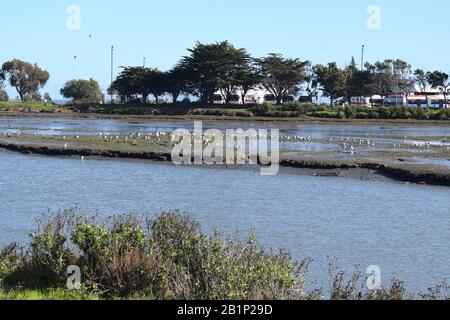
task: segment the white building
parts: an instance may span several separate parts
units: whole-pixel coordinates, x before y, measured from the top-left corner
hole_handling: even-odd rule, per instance
[[[261,104],[265,102],[276,103],[275,96],[267,90],[263,88],[258,88],[256,89],[252,89],[245,95],[245,99],[242,98],[241,90],[237,90],[231,97],[230,104]],[[225,104],[225,100],[222,95],[220,91],[217,91],[214,96],[214,104]],[[295,96],[292,95],[285,97],[284,102],[289,102],[295,100]]]
[[[350,102],[351,104],[356,105],[370,106],[373,105],[398,106],[404,105],[407,106],[433,107],[438,108],[446,108],[449,106],[445,104],[445,98],[440,89],[429,86],[422,90],[419,86],[415,86],[414,91],[407,94],[394,94],[389,96],[383,97],[379,95],[375,95],[371,97],[351,97]],[[450,92],[447,98],[447,100],[450,96]]]

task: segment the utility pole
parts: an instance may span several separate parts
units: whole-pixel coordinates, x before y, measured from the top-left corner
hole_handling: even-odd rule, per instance
[[[114,46],[111,46],[111,88],[110,86],[111,93],[110,91],[111,97],[110,95],[111,100],[110,102],[112,105],[113,101],[113,90],[112,86],[114,79],[113,80],[114,75],[114,71],[113,73],[114,67]]]
[[[362,47],[361,58],[361,72],[365,71],[364,70],[364,52],[365,46],[363,43]],[[361,95],[358,99],[360,101],[358,101],[359,103],[357,104],[362,105],[363,103]]]
[[[143,60],[143,66],[145,69],[146,65],[146,57],[144,57]]]
[[[364,53],[365,45],[362,45],[362,49],[361,60],[361,72],[365,71],[364,70]]]

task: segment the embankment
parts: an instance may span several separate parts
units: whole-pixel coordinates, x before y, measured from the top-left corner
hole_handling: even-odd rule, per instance
[[[283,167],[322,170],[341,170],[364,169],[372,170],[379,174],[398,181],[413,183],[442,186],[450,187],[450,172],[447,170],[430,169],[411,166],[403,167],[380,163],[360,162],[346,162],[334,161],[312,160],[290,159],[281,159],[280,164]],[[34,145],[16,144],[4,142],[0,142],[0,148],[14,152],[25,154],[33,154],[49,156],[70,156],[91,157],[125,159],[138,159],[170,162],[172,158],[170,153],[158,152],[132,152],[116,150],[101,150],[81,148],[75,149]]]

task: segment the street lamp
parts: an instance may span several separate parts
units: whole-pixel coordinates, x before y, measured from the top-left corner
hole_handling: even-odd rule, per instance
[[[365,45],[362,45],[362,49],[361,60],[361,72],[364,71],[364,53]]]
[[[110,91],[111,89],[110,96],[110,103],[113,104],[113,87],[112,89],[113,81],[113,77],[114,59],[114,46],[111,46],[111,82]]]
[[[362,47],[361,58],[361,72],[365,71],[364,70],[364,52],[365,46],[363,43]],[[362,103],[362,97],[360,97],[358,98],[359,102],[359,105],[362,105],[363,101]]]

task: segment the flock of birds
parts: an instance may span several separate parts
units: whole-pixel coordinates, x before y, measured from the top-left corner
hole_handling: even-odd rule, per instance
[[[375,148],[378,143],[381,147],[389,145],[385,142],[376,142],[372,140],[366,138],[346,137],[343,136],[339,137],[330,137],[328,140],[324,139],[312,139],[311,137],[291,136],[282,136],[282,141],[293,142],[311,142],[315,140],[320,143],[324,143],[337,144],[341,146],[344,150],[350,150],[352,151],[356,149],[356,147],[368,147]],[[404,148],[409,148],[413,147],[420,150],[436,148],[443,148],[448,151],[450,150],[450,146],[443,142],[428,142],[430,141],[419,142],[412,140],[408,140],[408,137],[405,136],[403,142],[391,144],[395,149]]]
[[[353,137],[331,137],[327,139],[315,139],[310,136],[283,135],[279,137],[282,142],[293,143],[297,142],[304,143],[316,142],[332,144],[340,146],[344,153],[354,153],[359,148],[374,148],[379,144],[372,140]],[[152,132],[120,134],[105,132],[98,132],[97,135],[99,139],[105,142],[112,141],[122,142],[137,145],[139,141],[144,142],[155,142],[167,144],[170,140],[172,144],[178,139],[169,132],[157,131]],[[432,150],[436,148],[442,148],[448,151],[450,150],[450,146],[443,142],[428,142],[430,141],[419,142],[408,140],[408,137],[404,137],[404,140],[398,143],[390,144],[396,149],[405,149],[413,147],[420,152]],[[241,150],[258,143],[259,139],[264,138],[268,138],[268,134],[262,134],[258,133],[250,135],[250,141],[235,139],[242,138],[242,134],[237,133],[228,135],[232,139],[225,141],[225,148],[235,148]],[[73,139],[81,139],[80,133],[75,132],[75,135],[65,136],[54,136],[43,133],[34,132],[34,136],[39,136],[43,138],[60,139],[64,140]],[[215,146],[220,146],[220,142],[214,142],[214,138],[209,138],[202,135],[202,141],[203,145],[208,145],[215,144]],[[20,131],[7,135],[10,137],[19,137],[24,135]],[[197,141],[198,137],[194,134],[190,132],[192,141]],[[380,147],[386,146],[386,142],[379,142]],[[64,148],[68,149],[68,144],[64,143]]]
[[[98,135],[99,138],[106,142],[108,141],[119,140],[123,140],[126,142],[132,141],[133,142],[137,142],[138,139],[145,140],[143,141],[151,140],[155,138],[159,141],[161,141],[163,137],[169,136],[169,134],[165,132],[162,132],[159,131],[155,132],[149,132],[144,134],[140,133],[129,133],[126,135],[121,135],[113,134],[105,132],[99,132]]]

